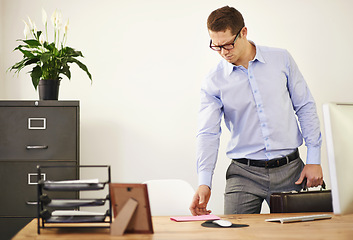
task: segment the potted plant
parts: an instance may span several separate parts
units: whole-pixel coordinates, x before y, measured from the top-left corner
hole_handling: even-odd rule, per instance
[[[39,89],[39,96],[40,100],[57,100],[60,81],[63,74],[69,79],[71,79],[70,64],[74,63],[78,65],[82,70],[86,72],[90,80],[92,81],[92,77],[85,64],[84,64],[76,58],[83,57],[82,52],[66,46],[69,20],[68,20],[63,28],[61,12],[55,10],[51,17],[51,21],[53,25],[54,33],[54,40],[49,43],[48,36],[48,32],[47,15],[43,8],[42,13],[42,18],[45,29],[45,34],[41,31],[37,30],[35,23],[28,17],[28,23],[24,20],[25,26],[25,39],[16,40],[22,43],[13,50],[16,51],[20,51],[23,55],[22,60],[16,63],[7,70],[19,73],[24,68],[28,66],[33,66],[32,70],[29,71],[33,85],[36,90]],[[63,36],[60,35],[63,30]]]

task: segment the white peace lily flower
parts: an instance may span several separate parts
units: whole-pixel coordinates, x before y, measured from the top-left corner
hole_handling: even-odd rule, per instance
[[[64,27],[64,34],[63,38],[62,43],[65,47],[67,39],[67,34],[69,26],[69,19],[68,19]]]
[[[33,22],[28,15],[28,21],[30,25],[29,26],[32,31],[33,29]]]
[[[43,33],[41,36],[40,34],[39,41],[43,46],[45,40],[44,37]]]
[[[52,15],[51,17],[51,21],[53,26],[56,27],[56,22],[57,14],[57,10],[55,10]]]
[[[35,23],[33,21],[33,29],[32,29],[34,34],[37,34],[37,28]]]
[[[30,29],[30,32],[33,37],[35,37],[36,32],[37,34],[37,29],[35,24],[30,18],[29,16],[28,18],[29,25]]]
[[[47,15],[46,11],[42,8],[42,21],[44,26],[46,26],[47,22]]]
[[[55,10],[52,15],[51,20],[53,25],[56,30],[60,29],[62,26],[62,13],[59,11]]]
[[[62,26],[62,14],[60,10],[58,13],[57,11],[56,23],[57,29],[60,29]]]
[[[26,21],[23,20],[24,24],[25,24],[24,33],[25,38],[26,40],[31,33],[30,27],[29,26]]]
[[[46,11],[42,8],[42,21],[45,28],[46,41],[48,41],[48,37],[47,26],[47,15]]]
[[[69,25],[69,19],[68,19],[65,25],[65,35],[68,31]]]

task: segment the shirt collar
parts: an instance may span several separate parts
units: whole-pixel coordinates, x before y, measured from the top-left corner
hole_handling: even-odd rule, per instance
[[[250,41],[256,48],[256,54],[253,60],[252,61],[258,60],[259,61],[263,63],[265,63],[265,61],[262,55],[262,53],[261,48],[252,41]]]
[[[254,43],[253,41],[249,40],[250,43],[254,45],[256,49],[256,53],[254,59],[250,61],[255,62],[256,60],[260,62],[265,63],[265,61],[263,57],[261,52],[261,48]],[[235,66],[235,65],[230,63],[223,59],[223,60],[225,63],[225,72],[228,76],[236,69],[240,67],[241,66]]]

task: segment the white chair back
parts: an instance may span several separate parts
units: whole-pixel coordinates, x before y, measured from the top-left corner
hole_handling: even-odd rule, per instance
[[[151,180],[144,182],[148,188],[148,192],[152,216],[177,216],[190,215],[189,207],[191,203],[194,194],[194,190],[192,186],[187,182],[183,180],[179,179],[164,179],[160,180]]]

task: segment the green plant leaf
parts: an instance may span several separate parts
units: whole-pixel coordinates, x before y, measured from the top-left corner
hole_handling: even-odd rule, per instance
[[[24,62],[24,66],[27,66],[31,64],[38,63],[38,61],[41,59],[37,58],[31,58],[33,59],[29,59]]]
[[[68,77],[69,80],[71,80],[71,75],[70,68],[66,63],[61,70],[60,72],[64,74],[64,75]]]
[[[35,48],[42,45],[40,43],[38,40],[34,39],[31,39],[27,40],[21,40],[32,48]]]
[[[14,64],[10,69],[11,70],[19,69],[20,67],[24,65],[25,61],[28,60],[27,58],[22,60],[21,61]]]
[[[86,72],[91,81],[92,81],[92,77],[86,66],[86,65],[83,64],[83,63],[76,59],[72,57],[68,59],[68,62],[73,62],[77,64],[80,68]]]
[[[28,45],[20,45],[16,47],[13,51],[15,51],[27,46]]]
[[[34,56],[30,51],[24,50],[21,48],[18,50],[22,53],[23,53],[24,56],[29,58],[33,58]]]
[[[38,85],[41,75],[42,77],[42,71],[40,66],[36,66],[32,69],[31,76],[33,85],[36,90]]]
[[[42,31],[37,31],[36,37],[38,41],[40,36],[42,32]]]
[[[65,55],[66,55],[70,57],[83,57],[83,55],[81,51],[77,51],[70,47],[66,47],[62,49],[62,50],[64,54]]]
[[[47,49],[52,52],[53,52],[54,48],[55,50],[56,48],[54,43],[50,43],[50,45],[48,42],[44,42],[43,46],[45,46],[43,47]]]
[[[43,53],[41,57],[40,56],[40,60],[44,63],[47,63],[50,59],[52,55],[50,52],[47,52]]]

